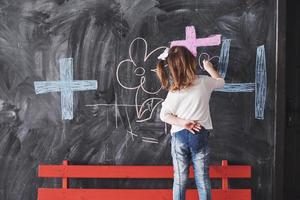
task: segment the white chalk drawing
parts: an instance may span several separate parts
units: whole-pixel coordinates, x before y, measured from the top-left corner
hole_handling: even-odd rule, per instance
[[[153,117],[153,113],[159,105],[164,99],[155,96],[161,91],[162,87],[160,86],[154,90],[146,88],[145,86],[147,82],[146,73],[148,72],[147,76],[151,75],[156,78],[156,67],[153,69],[144,63],[155,53],[160,53],[164,51],[167,47],[163,46],[158,47],[148,53],[148,45],[147,41],[143,38],[137,36],[130,44],[128,54],[129,58],[121,61],[118,65],[116,71],[116,78],[119,85],[123,88],[127,90],[135,90],[135,100],[134,104],[118,104],[117,101],[113,104],[99,104],[85,105],[88,106],[115,106],[115,113],[116,129],[117,127],[117,111],[117,107],[125,107],[127,120],[129,128],[127,132],[131,137],[133,141],[135,137],[140,137],[139,135],[133,132],[127,111],[127,107],[134,107],[137,117],[136,122],[144,122],[149,120]],[[141,42],[145,48],[143,56],[144,65],[138,65],[135,61],[133,57],[133,50],[134,46],[137,42]],[[119,69],[125,69],[126,71],[130,71],[129,67],[132,67],[132,72],[135,77],[134,82],[137,78],[138,82],[134,85],[130,85],[132,80],[127,80],[126,78],[122,79],[122,71]],[[148,137],[141,137],[142,142],[154,143],[158,143],[158,140],[156,138]],[[141,101],[139,97],[142,92],[151,96],[151,97]]]
[[[148,53],[148,45],[146,40],[140,37],[138,37],[132,41],[129,47],[129,58],[122,61],[118,64],[116,72],[116,76],[117,80],[121,87],[125,89],[132,90],[136,90],[135,97],[135,105],[137,117],[137,122],[143,122],[148,120],[152,118],[153,113],[155,109],[164,99],[156,97],[151,97],[145,100],[139,106],[139,96],[140,92],[144,92],[147,94],[154,95],[159,93],[161,89],[161,85],[157,90],[151,91],[144,86],[147,80],[145,74],[147,66],[137,66],[137,64],[134,60],[132,56],[133,49],[133,45],[138,41],[144,43],[145,47],[144,56],[143,61],[146,62],[149,57],[154,53],[158,51],[162,51],[166,49],[166,46],[162,46],[155,49]],[[125,81],[121,79],[120,69],[124,67],[128,67],[128,65],[133,65],[133,72],[139,79],[138,83],[133,86],[128,86],[128,81],[130,80],[125,80]],[[154,76],[156,76],[156,69],[150,69],[150,73]]]
[[[204,69],[203,65],[202,67],[203,61],[204,59],[210,61],[214,60],[218,60],[219,62],[220,58],[219,56],[215,56],[211,57],[210,56],[208,53],[204,52],[200,54],[198,58],[198,62],[199,66],[203,71]]]

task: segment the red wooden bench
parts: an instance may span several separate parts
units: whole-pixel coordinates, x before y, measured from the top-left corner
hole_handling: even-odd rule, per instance
[[[68,188],[68,178],[143,178],[150,179],[160,178],[173,179],[173,170],[172,166],[123,166],[75,165],[68,165],[68,161],[64,160],[62,165],[39,165],[38,174],[39,177],[57,178],[62,178],[62,188],[38,188],[38,200],[119,200],[172,200],[172,189],[92,189],[72,188]],[[228,165],[227,160],[223,160],[221,166],[210,166],[209,173],[211,178],[222,178],[222,189],[212,189],[212,200],[251,200],[251,189],[230,189],[228,186],[228,178],[251,178],[251,166]],[[197,189],[187,189],[187,200],[194,200],[198,199],[197,193]],[[190,171],[190,178],[195,177],[191,166]]]

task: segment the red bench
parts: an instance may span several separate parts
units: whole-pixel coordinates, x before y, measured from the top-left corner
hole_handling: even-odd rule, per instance
[[[139,178],[153,179],[160,178],[173,179],[173,170],[172,166],[124,166],[74,165],[68,165],[68,161],[64,160],[62,165],[39,165],[38,174],[39,177],[55,178],[62,178],[62,188],[38,188],[38,200],[119,200],[161,200],[172,199],[172,189],[92,189],[68,188],[68,178]],[[251,166],[228,165],[227,160],[223,160],[221,166],[210,166],[209,173],[211,178],[222,178],[222,189],[212,189],[212,200],[251,200],[251,189],[229,189],[228,184],[228,178],[251,178]],[[198,199],[197,193],[197,189],[187,189],[187,200],[194,200]],[[195,177],[191,166],[190,171],[190,178]]]

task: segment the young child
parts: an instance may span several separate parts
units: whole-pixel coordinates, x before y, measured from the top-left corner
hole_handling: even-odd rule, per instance
[[[190,162],[192,161],[194,170],[196,184],[199,196],[201,200],[211,200],[211,189],[209,175],[209,150],[208,145],[209,131],[213,128],[209,108],[209,102],[212,91],[216,88],[220,88],[224,86],[224,80],[213,67],[211,62],[204,60],[203,65],[204,68],[211,76],[201,75],[195,75],[197,63],[196,59],[193,55],[187,48],[179,46],[174,46],[162,54],[157,58],[162,59],[158,62],[156,71],[163,88],[167,89],[168,93],[166,98],[162,104],[160,115],[161,120],[172,125],[171,130],[172,139],[171,140],[171,152],[173,163],[174,172],[173,195],[173,200],[185,200],[186,187],[188,179]]]

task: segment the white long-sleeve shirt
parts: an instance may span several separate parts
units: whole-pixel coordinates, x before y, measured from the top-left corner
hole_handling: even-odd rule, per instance
[[[209,106],[209,102],[211,94],[214,89],[223,87],[225,83],[224,79],[220,78],[213,78],[209,76],[203,75],[197,75],[197,77],[193,84],[187,88],[182,89],[178,91],[169,91],[166,98],[162,103],[162,108],[160,114],[161,121],[165,121],[166,117],[171,114],[183,119],[199,121],[200,125],[207,129],[213,129],[212,123]],[[173,125],[172,124],[171,133],[172,135],[176,132],[185,128]]]

